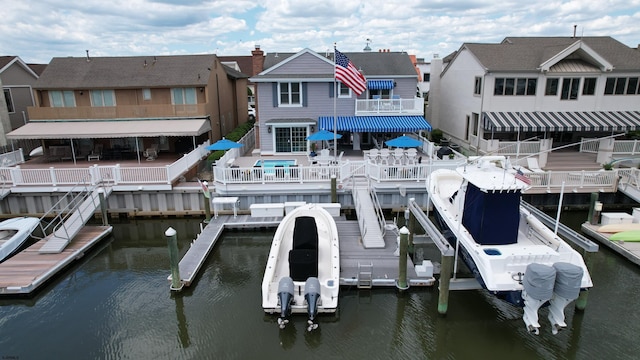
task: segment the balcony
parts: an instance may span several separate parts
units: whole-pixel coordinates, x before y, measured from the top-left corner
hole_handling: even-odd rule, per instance
[[[397,98],[395,99],[376,99],[356,100],[356,115],[424,115],[424,98],[412,98],[408,99],[404,98]]]
[[[31,120],[64,119],[107,119],[130,118],[144,118],[202,116],[206,115],[205,104],[181,105],[162,104],[160,105],[120,105],[112,107],[93,107],[89,106],[71,107],[28,107],[29,116]]]

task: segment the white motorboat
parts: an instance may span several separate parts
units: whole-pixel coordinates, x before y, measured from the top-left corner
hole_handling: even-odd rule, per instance
[[[550,305],[549,317],[555,333],[564,326],[564,307],[578,297],[580,291],[592,287],[592,280],[581,255],[520,204],[522,192],[529,188],[529,179],[522,173],[511,168],[502,155],[475,159],[475,163],[462,166],[455,170],[441,169],[433,171],[428,182],[428,191],[444,236],[457,249],[458,253],[483,287],[500,298],[524,308],[524,320],[528,330],[537,334],[539,330],[538,308],[546,303]]]
[[[308,331],[317,328],[316,317],[318,313],[333,313],[337,311],[339,290],[340,262],[338,233],[335,221],[329,212],[317,204],[307,204],[291,210],[283,219],[276,230],[266,266],[262,284],[262,307],[267,314],[279,313],[278,323],[281,329],[287,324],[292,313],[308,313]]]
[[[0,223],[0,261],[3,261],[16,252],[19,247],[26,241],[38,225],[40,220],[34,217],[18,217],[5,220]]]

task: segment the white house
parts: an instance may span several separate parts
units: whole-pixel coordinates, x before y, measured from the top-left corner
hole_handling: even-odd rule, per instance
[[[640,50],[627,46],[610,37],[507,37],[502,42],[485,44],[465,43],[457,51],[443,59],[435,58],[431,61],[431,83],[429,107],[427,114],[434,128],[439,128],[455,142],[469,149],[485,153],[493,140],[512,141],[537,137],[546,141],[548,148],[571,144],[583,138],[592,138],[640,129]]]

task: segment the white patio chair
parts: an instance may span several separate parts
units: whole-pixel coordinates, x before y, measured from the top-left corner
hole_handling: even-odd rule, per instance
[[[395,148],[393,154],[393,164],[396,165],[403,165],[404,153],[403,149],[399,148]]]
[[[380,150],[379,159],[380,159],[380,163],[384,163],[387,165],[389,165],[389,161],[390,153],[389,149],[385,148],[384,148]]]
[[[375,148],[374,148],[370,150],[369,149],[368,156],[369,160],[374,163],[377,163],[379,159],[379,150]]]
[[[538,163],[538,158],[536,157],[529,157],[531,158],[527,158],[527,167],[533,172],[544,172],[544,170],[540,168],[539,164]]]

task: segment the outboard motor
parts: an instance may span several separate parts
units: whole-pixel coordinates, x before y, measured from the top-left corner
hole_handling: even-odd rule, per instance
[[[280,279],[278,289],[278,298],[280,305],[280,316],[278,319],[278,324],[280,329],[284,329],[286,324],[289,322],[288,317],[291,315],[292,309],[291,307],[293,302],[294,296],[294,285],[293,281],[291,277],[284,277]]]
[[[555,335],[560,330],[566,327],[564,309],[570,302],[578,298],[580,291],[582,278],[584,272],[582,268],[576,265],[564,262],[553,263],[553,266],[557,272],[556,276],[553,296],[550,302],[548,318],[552,325],[552,333]]]
[[[305,285],[305,293],[304,297],[307,303],[308,317],[309,317],[307,331],[311,331],[317,328],[319,326],[314,321],[317,315],[318,311],[318,307],[320,300],[321,289],[319,280],[315,277],[311,277],[306,280]]]
[[[524,300],[524,311],[523,320],[527,326],[527,330],[538,335],[540,326],[538,322],[538,311],[541,306],[552,298],[553,294],[554,285],[556,278],[556,268],[538,263],[532,263],[527,266],[523,279],[523,285],[524,289],[521,296]]]

